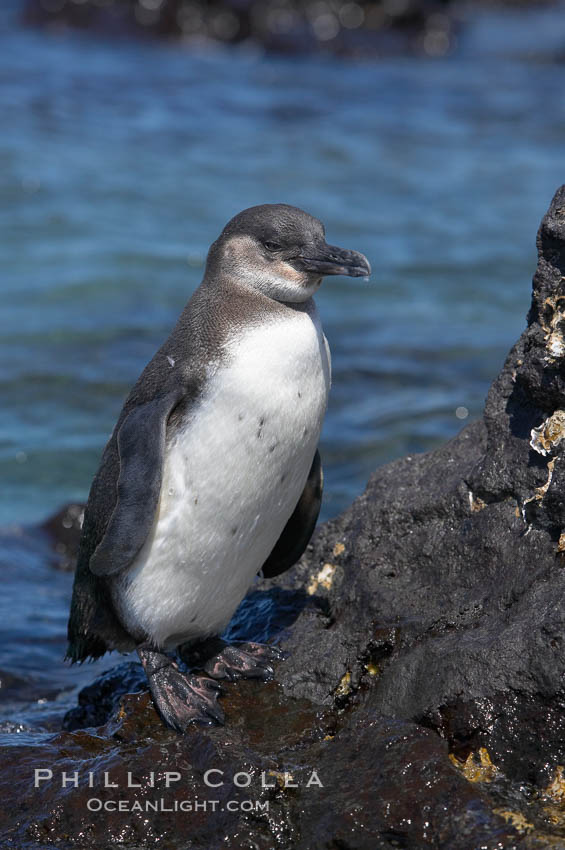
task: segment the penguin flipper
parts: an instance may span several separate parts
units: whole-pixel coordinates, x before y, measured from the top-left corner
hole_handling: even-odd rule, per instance
[[[286,571],[297,562],[305,550],[314,530],[320,511],[323,487],[323,473],[320,455],[318,449],[314,457],[305,487],[296,507],[281,534],[271,553],[263,565],[261,573],[266,578],[272,578]]]
[[[133,407],[120,425],[117,437],[120,470],[117,485],[117,500],[103,537],[90,558],[89,566],[92,573],[97,576],[107,576],[114,575],[128,567],[138,554],[146,539],[152,526],[160,497],[167,422],[171,412],[184,395],[183,390],[179,387],[164,395]]]

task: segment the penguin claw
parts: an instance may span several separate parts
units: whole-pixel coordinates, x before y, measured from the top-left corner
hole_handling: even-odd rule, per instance
[[[243,643],[238,646],[234,645],[227,645],[215,656],[206,662],[203,667],[204,672],[213,679],[225,679],[233,681],[243,678],[254,678],[268,681],[274,677],[273,662],[282,660],[285,656],[279,649],[273,646],[254,643]]]
[[[245,643],[233,644],[234,648],[238,648],[243,650],[247,653],[258,656],[263,658],[267,658],[274,662],[283,660],[289,655],[276,646],[271,644],[265,644],[253,642],[243,642]]]

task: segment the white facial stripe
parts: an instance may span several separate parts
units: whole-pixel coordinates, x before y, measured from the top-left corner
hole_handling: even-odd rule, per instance
[[[246,236],[237,235],[230,238],[224,246],[224,262],[231,275],[246,286],[250,287],[275,300],[294,303],[308,300],[316,291],[320,284],[320,278],[313,278],[306,273],[297,270],[283,259],[267,258],[253,238]]]
[[[276,278],[285,280],[289,283],[297,285],[305,285],[307,276],[304,272],[300,272],[288,263],[283,260],[279,260],[270,264]]]

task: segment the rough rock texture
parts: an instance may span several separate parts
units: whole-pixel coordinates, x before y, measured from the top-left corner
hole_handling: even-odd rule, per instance
[[[128,847],[207,848],[442,848],[460,850],[565,847],[565,656],[563,650],[565,607],[565,406],[565,341],[565,186],[556,195],[538,235],[539,258],[528,325],[489,392],[483,420],[464,429],[454,440],[431,454],[406,458],[374,472],[363,495],[340,518],[321,527],[298,568],[276,580],[264,583],[248,597],[230,629],[231,637],[277,638],[290,657],[278,666],[276,684],[246,682],[225,686],[226,728],[194,729],[182,737],[162,727],[146,693],[117,697],[138,680],[135,665],[125,665],[81,692],[80,707],[66,716],[66,731],[47,737],[41,747],[24,743],[3,749],[1,830],[5,832],[2,847],[104,847],[112,841]],[[216,810],[89,813],[88,799],[166,802],[197,799],[218,802]],[[33,767],[51,767],[55,779],[36,790],[31,785]],[[224,785],[207,789],[203,776],[211,767],[223,770]],[[60,788],[60,771],[81,771],[79,787]],[[166,771],[178,771],[182,778],[165,788]],[[237,773],[250,774],[250,787],[238,787]],[[120,788],[102,788],[104,770]],[[94,789],[86,785],[89,769],[96,774]],[[140,788],[126,788],[128,770]]]

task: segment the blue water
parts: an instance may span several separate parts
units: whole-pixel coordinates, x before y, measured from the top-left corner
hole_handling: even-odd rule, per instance
[[[180,46],[105,41],[79,35],[50,35],[23,30],[7,18],[0,33],[0,251],[2,262],[0,321],[0,526],[13,526],[0,547],[4,579],[0,668],[21,669],[41,683],[48,659],[60,687],[74,679],[61,665],[71,576],[50,571],[39,543],[22,542],[17,527],[42,520],[64,503],[85,498],[102,449],[130,385],[171,328],[185,301],[199,282],[207,247],[233,213],[255,203],[283,201],[303,207],[324,220],[330,242],[365,252],[374,268],[372,280],[327,279],[317,300],[333,355],[333,388],[321,446],[326,475],[325,518],[337,514],[360,492],[373,468],[396,457],[438,446],[481,412],[486,390],[524,325],[535,261],[535,231],[555,189],[564,179],[565,68],[552,58],[558,48],[563,9],[534,12],[483,13],[463,24],[456,52],[446,59],[388,58],[369,63],[313,58],[281,59],[246,50],[189,50]],[[33,631],[45,641],[39,649],[33,639],[15,663],[25,633]]]
[[[535,256],[534,232],[555,188],[563,180],[565,111],[563,66],[507,53],[508,18],[486,17],[468,24],[459,52],[447,60],[391,59],[368,64],[325,59],[278,59],[243,50],[190,51],[174,46],[102,41],[78,35],[55,36],[7,27],[1,37],[0,231],[3,293],[0,315],[0,477],[4,483],[0,503],[0,524],[35,522],[70,500],[85,498],[103,446],[129,387],[166,334],[201,276],[206,250],[228,218],[242,208],[260,202],[285,201],[305,208],[325,220],[330,241],[365,252],[375,268],[372,282],[328,279],[317,299],[333,354],[334,385],[322,441],[326,478],[325,517],[337,514],[360,492],[374,467],[397,456],[434,447],[459,430],[458,406],[478,416],[489,384],[524,323]],[[510,19],[523,40],[531,30],[530,17]]]

